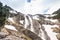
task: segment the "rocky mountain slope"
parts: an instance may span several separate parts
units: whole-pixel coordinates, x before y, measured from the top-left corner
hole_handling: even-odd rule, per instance
[[[3,38],[1,38],[1,40],[53,40],[53,39],[51,39],[51,37],[48,35],[49,34],[48,31],[46,31],[47,25],[54,25],[54,22],[50,21],[50,20],[46,20],[46,17],[44,17],[45,16],[40,14],[40,15],[30,15],[29,13],[28,15],[24,15],[25,14],[19,13],[17,12],[17,13],[13,13],[13,11],[9,14],[10,16],[8,17],[8,19],[7,19],[4,27],[5,27],[5,30],[2,30],[2,32],[5,32],[6,33],[5,36],[3,36]],[[7,36],[6,34],[8,34]],[[46,25],[46,26],[43,26]],[[45,34],[45,37],[44,37]],[[41,15],[41,16],[40,15]],[[48,19],[48,18],[47,18]],[[49,28],[49,27],[48,27]],[[53,28],[52,28],[53,29]],[[48,30],[48,29],[47,29]],[[6,31],[5,30],[6,30]],[[44,33],[44,34],[43,33]]]
[[[60,40],[60,24],[59,21],[57,19],[55,20],[55,19],[53,19],[54,17],[50,17],[50,18],[47,17],[45,15],[42,15],[42,14],[35,14],[35,15],[28,14],[26,15],[20,12],[18,12],[9,7],[9,6],[6,6],[6,9],[9,9],[8,14],[9,14],[8,16],[4,22],[6,23],[4,24],[3,28],[1,28],[1,32],[0,32],[0,40]],[[59,14],[60,12],[58,12],[59,10],[55,12],[56,15],[56,12]],[[55,16],[55,17],[57,17]],[[3,7],[2,7],[3,8]],[[4,13],[4,12],[3,12]],[[1,24],[1,23],[0,23]],[[58,35],[57,35],[58,34]]]

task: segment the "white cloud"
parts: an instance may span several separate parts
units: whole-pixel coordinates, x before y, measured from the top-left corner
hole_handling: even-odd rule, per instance
[[[31,1],[31,3],[27,3],[26,1],[24,8],[24,13],[27,14],[33,14],[40,13],[43,8],[43,5],[39,4],[43,1],[37,0],[33,0],[35,1]]]
[[[57,10],[57,4],[60,4],[57,2],[60,2],[59,0],[58,1],[56,0],[48,0],[50,1],[46,0],[32,0],[31,3],[25,3],[25,4],[24,8],[23,13],[28,14],[34,14],[41,13],[45,14],[43,13],[46,9],[48,12],[46,13],[51,13],[55,10]],[[50,11],[47,10],[48,8],[49,10]],[[56,5],[56,6],[55,7],[55,5]],[[59,7],[59,6],[58,5],[58,7]]]
[[[51,14],[56,11],[60,8],[60,1],[58,2],[57,2],[53,5],[51,6],[47,13],[47,14]]]

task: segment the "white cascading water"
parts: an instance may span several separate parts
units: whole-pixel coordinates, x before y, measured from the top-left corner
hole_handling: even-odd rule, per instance
[[[26,14],[24,17],[25,17],[24,24],[25,22],[24,27],[24,28],[28,28],[27,27],[29,24],[27,17],[26,19]]]
[[[43,40],[46,40],[45,35],[47,35],[43,32],[46,32],[41,28],[41,24],[38,25],[40,29],[39,30],[39,34],[36,35],[40,36]],[[33,17],[34,20],[39,20],[38,15],[36,15],[34,16]]]
[[[33,32],[34,32],[33,23],[32,22],[32,18],[29,16],[28,15],[31,25],[31,29],[29,29]]]
[[[39,31],[40,33],[37,35],[40,36],[43,40],[58,40],[56,36],[56,33],[53,32],[52,29],[51,29],[52,27],[59,27],[57,25],[53,25],[54,26],[42,24],[42,26],[44,26],[41,28],[41,25],[40,25],[40,28],[41,28],[40,31]],[[33,27],[33,21],[32,21],[32,18],[28,15],[28,18],[29,18],[30,22],[31,23],[30,30],[35,33],[34,31],[34,27]],[[28,19],[25,17],[25,26],[27,28],[29,24],[29,22]],[[43,27],[44,27],[45,30],[43,30]],[[37,20],[37,19],[36,19]],[[40,32],[41,31],[41,32]]]
[[[29,31],[30,29],[33,33],[34,31],[32,22],[32,18],[31,17],[27,15],[29,19],[29,21],[28,20],[25,14],[25,23],[24,28],[27,28],[29,24],[29,22],[30,20],[30,25],[31,23]]]
[[[44,35],[44,31],[41,29],[40,30],[38,36],[42,38],[44,40],[45,40]],[[41,28],[41,26],[39,27]]]
[[[34,32],[35,33],[34,28],[33,28],[33,22],[32,22],[32,18],[28,15],[29,20],[31,24],[31,26],[30,26],[30,31]],[[41,38],[42,38],[43,40],[46,40],[44,39],[44,31],[42,29],[39,31],[41,33],[37,34],[39,36],[40,35]],[[25,28],[27,28],[29,24],[28,20],[25,15]],[[40,27],[41,28],[41,26]],[[41,32],[40,31],[41,31]]]
[[[51,40],[58,40],[56,36],[56,33],[53,32],[51,28],[53,27],[57,27],[53,25],[54,26],[50,25],[43,25],[45,29]]]

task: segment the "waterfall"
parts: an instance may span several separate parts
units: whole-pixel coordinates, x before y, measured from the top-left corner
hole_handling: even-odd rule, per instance
[[[24,24],[24,28],[28,28],[27,27],[29,24],[28,20],[25,14],[24,18],[25,16]]]
[[[50,38],[46,31],[44,26],[41,24],[40,25],[40,31],[38,36],[39,36],[44,40],[50,40]]]
[[[56,36],[56,33],[53,32],[51,28],[54,27],[56,27],[56,25],[52,25],[54,26],[43,24],[41,26],[41,22],[40,24],[36,18],[38,17],[35,18],[33,18],[34,16],[33,17],[30,15],[25,15],[25,23],[24,27],[29,30],[33,32],[39,36],[44,40],[58,40]],[[39,19],[40,18],[38,18],[38,19]],[[42,20],[41,19],[41,21],[42,21]]]
[[[31,16],[29,14],[28,17],[30,21],[31,27],[30,29],[33,33],[34,31],[33,24],[32,21],[33,23],[32,19],[33,20]]]
[[[25,21],[24,28],[25,28],[32,31],[33,33],[34,31],[32,21],[32,17],[31,19],[30,15],[25,15]]]
[[[56,33],[53,32],[51,28],[55,26],[51,26],[51,25],[43,25],[45,27],[45,30],[46,30],[47,34],[48,34],[51,40],[58,40],[56,36]],[[55,27],[56,27],[56,26]]]

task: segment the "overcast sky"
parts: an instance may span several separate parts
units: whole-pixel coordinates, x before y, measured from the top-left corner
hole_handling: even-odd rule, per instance
[[[32,0],[29,2],[26,1],[28,0],[0,0],[4,5],[6,4],[16,10],[21,12],[25,14],[29,14],[28,13],[30,14],[35,13],[33,14],[38,13],[43,13],[44,14],[45,13],[50,14],[59,9],[60,7],[60,0],[39,0],[35,1],[37,0]],[[32,6],[31,7],[31,5],[32,5]]]

